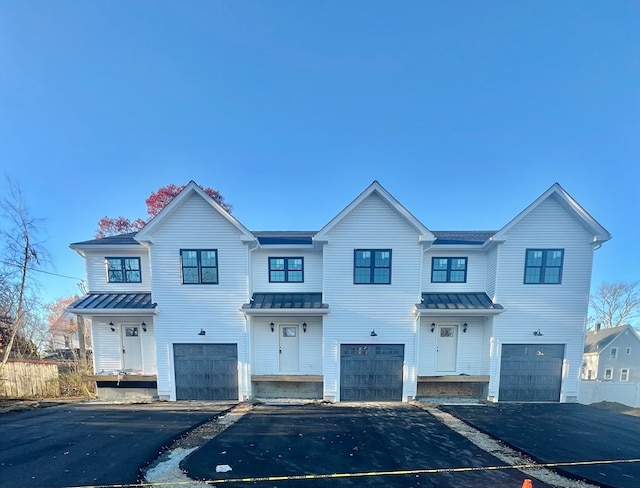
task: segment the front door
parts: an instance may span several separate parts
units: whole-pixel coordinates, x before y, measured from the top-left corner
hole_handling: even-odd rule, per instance
[[[437,345],[436,352],[437,360],[436,364],[438,372],[452,372],[456,371],[457,357],[457,326],[450,325],[446,326],[438,326]]]
[[[280,372],[299,372],[299,358],[298,325],[280,325],[279,350],[279,366]]]
[[[132,326],[124,325],[121,327],[122,335],[122,359],[123,369],[127,370],[128,369],[142,371],[142,361],[141,346],[139,334],[140,330],[139,326]]]

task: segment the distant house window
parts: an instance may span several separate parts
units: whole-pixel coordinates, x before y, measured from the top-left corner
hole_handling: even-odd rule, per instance
[[[432,265],[431,282],[436,283],[466,283],[467,265],[467,258],[441,257],[432,257]]]
[[[288,282],[302,283],[304,280],[303,261],[303,257],[269,257],[269,281],[277,283]]]
[[[140,283],[141,279],[140,258],[136,257],[106,257],[107,271],[107,278],[109,283]]]
[[[182,280],[182,284],[218,284],[218,267],[217,250],[213,249],[207,250],[181,250]]]
[[[391,284],[391,250],[387,249],[376,250],[372,249],[356,249],[354,252],[354,284]]]
[[[604,374],[604,380],[611,380],[613,377],[613,369],[611,368],[606,368]]]
[[[629,369],[627,368],[623,368],[625,369],[621,369],[620,374],[620,381],[629,381]]]
[[[626,355],[630,355],[631,353],[631,349],[632,348],[628,347],[626,349]]]
[[[561,249],[526,249],[526,256],[524,282],[526,284],[560,284],[562,277],[563,257],[564,251]]]
[[[610,351],[610,359],[617,359],[618,353],[618,348],[616,347],[612,347]]]

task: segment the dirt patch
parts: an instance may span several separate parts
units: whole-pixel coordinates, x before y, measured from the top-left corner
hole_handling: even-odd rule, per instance
[[[594,403],[590,404],[590,406],[601,409],[625,414],[640,417],[640,408],[632,407],[616,402],[601,401],[603,402]]]
[[[0,399],[0,414],[38,409],[60,405],[85,401],[85,398],[79,398],[49,399]]]

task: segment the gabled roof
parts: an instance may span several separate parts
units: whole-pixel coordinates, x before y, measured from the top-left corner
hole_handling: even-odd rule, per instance
[[[135,239],[140,242],[151,242],[154,229],[163,221],[167,218],[192,194],[197,194],[213,207],[216,211],[231,223],[241,234],[241,240],[248,241],[255,241],[255,238],[248,229],[217,203],[197,184],[192,179],[180,193],[155,216],[136,234]]]
[[[636,331],[629,325],[617,326],[619,327],[604,328],[597,331],[593,331],[587,332],[585,336],[584,351],[585,354],[592,353],[598,353],[604,349],[619,336],[629,329],[640,342],[640,339]]]
[[[328,233],[353,210],[372,194],[376,194],[391,207],[410,225],[420,234],[419,241],[424,242],[431,242],[436,238],[431,231],[430,231],[389,193],[378,181],[373,181],[368,187],[315,235],[314,240],[320,241],[324,241],[328,240]]]
[[[512,227],[518,223],[543,202],[549,198],[555,197],[566,209],[573,213],[576,219],[580,221],[587,230],[593,233],[593,240],[594,244],[599,244],[607,241],[612,238],[608,231],[603,227],[582,207],[557,183],[555,183],[537,199],[520,213],[493,236],[493,240],[500,241],[505,239],[505,235]]]

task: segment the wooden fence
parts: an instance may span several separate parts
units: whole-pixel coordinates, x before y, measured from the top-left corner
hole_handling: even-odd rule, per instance
[[[51,362],[36,360],[10,359],[5,366],[0,371],[0,398],[46,398],[57,397],[59,393],[58,368],[57,364]]]

